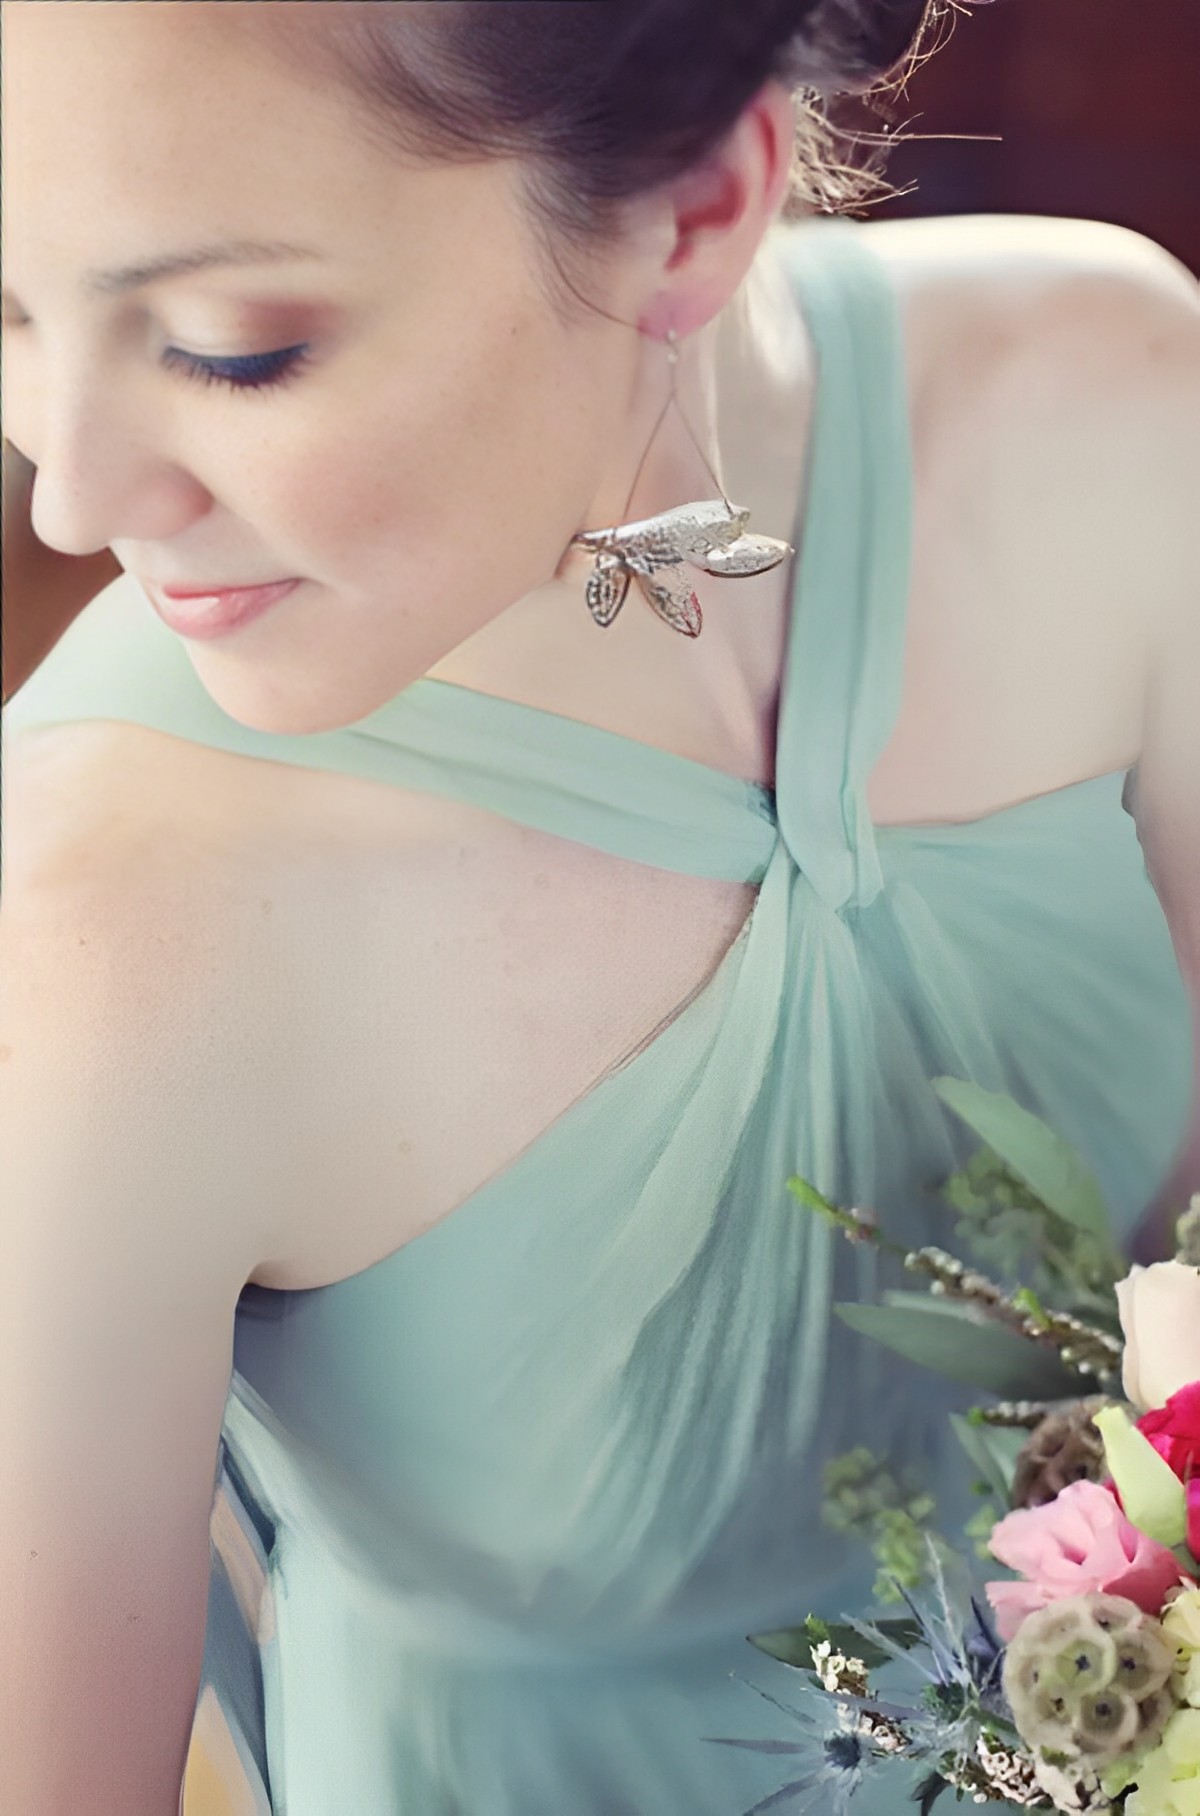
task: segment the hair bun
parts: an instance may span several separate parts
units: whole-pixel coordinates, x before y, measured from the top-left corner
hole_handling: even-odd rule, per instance
[[[925,22],[936,9],[936,0],[798,0],[786,8],[792,22],[787,74],[796,86],[809,87],[826,96],[865,92],[901,62],[919,41]]]

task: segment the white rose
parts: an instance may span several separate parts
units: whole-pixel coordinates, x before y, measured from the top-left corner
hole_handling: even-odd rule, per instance
[[[1142,1410],[1160,1409],[1178,1390],[1200,1380],[1200,1268],[1173,1260],[1144,1267],[1134,1266],[1129,1276],[1115,1286],[1125,1341],[1123,1378],[1126,1397]]]

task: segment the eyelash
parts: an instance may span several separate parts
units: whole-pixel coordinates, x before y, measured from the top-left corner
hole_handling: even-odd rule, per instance
[[[204,360],[170,347],[162,356],[162,365],[181,372],[184,378],[207,385],[218,384],[239,392],[258,391],[282,386],[297,376],[309,359],[308,345],[302,345],[276,352],[242,358],[217,361]]]

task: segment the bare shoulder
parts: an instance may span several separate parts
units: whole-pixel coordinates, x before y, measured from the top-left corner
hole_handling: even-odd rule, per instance
[[[867,240],[884,258],[906,300],[917,357],[928,385],[993,406],[992,426],[1010,452],[1042,450],[1042,458],[1078,460],[1076,496],[1085,521],[1095,525],[1103,509],[1133,557],[1153,546],[1166,611],[1194,569],[1194,479],[1200,455],[1200,280],[1166,248],[1139,232],[1109,222],[1024,215],[972,215],[868,223]]]
[[[967,815],[1132,764],[1144,739],[1147,687],[1161,627],[1195,579],[1194,480],[1200,431],[1200,285],[1174,255],[1144,235],[1109,223],[1039,216],[967,215],[862,223],[863,242],[883,258],[901,307],[908,363],[918,519],[910,613],[910,680],[900,726],[876,784],[878,810],[904,818],[913,792],[930,797],[938,814]]]
[[[208,751],[178,745],[183,773],[172,768],[175,741],[116,722],[45,728],[4,738],[4,868],[0,942],[7,1094],[19,1088],[25,1058],[34,1066],[49,1117],[71,1118],[81,1098],[106,1106],[103,1158],[115,1181],[160,1168],[172,1177],[175,1217],[159,1219],[154,1235],[176,1242],[181,1267],[195,1240],[234,1294],[271,1242],[274,1163],[263,1113],[270,1099],[270,1055],[288,1006],[287,955],[275,946],[251,841],[222,810]],[[96,1213],[81,1178],[77,1213],[84,1223]],[[46,1142],[64,1139],[51,1120],[39,1131]],[[125,1200],[134,1220],[145,1210],[130,1197]]]
[[[1200,323],[1200,282],[1179,259],[1147,235],[1106,221],[1027,215],[966,215],[867,222],[860,227],[866,242],[884,259],[909,320],[917,354],[940,347],[942,358],[922,363],[954,369],[956,378],[998,372],[1003,354],[1006,375],[1040,360],[1043,380],[1058,389],[1076,385],[1102,402],[1126,404],[1143,397],[1152,408],[1171,397],[1172,385],[1157,376],[1194,362]]]
[[[520,907],[532,868],[501,819],[484,810],[357,777],[267,762],[176,739],[137,724],[97,721],[27,729],[5,741],[5,887],[0,959],[9,999],[0,1043],[40,1043],[48,1076],[61,1064],[65,1101],[86,1097],[97,1077],[128,1084],[119,1100],[105,1095],[111,1139],[125,1167],[174,1169],[180,1187],[172,1195],[180,1256],[202,1232],[207,1255],[236,1293],[248,1279],[294,1284],[293,1257],[320,1251],[317,1269],[337,1271],[342,1248],[331,1245],[329,1204],[387,1203],[386,1250],[399,1241],[394,1189],[385,1194],[376,1179],[396,1157],[380,1136],[423,1079],[427,1052],[414,1050],[413,1025],[428,1031],[443,1021],[456,942],[477,941],[508,900]],[[500,983],[516,994],[529,987],[509,964]],[[94,1214],[81,1193],[78,1216]]]
[[[941,373],[955,384],[990,385],[1015,403],[1035,401],[1031,387],[1034,379],[1042,406],[1070,402],[1092,410],[1088,428],[1105,412],[1124,429],[1183,430],[1196,421],[1194,384],[1200,357],[1200,281],[1179,259],[1152,238],[1126,227],[1102,221],[1044,216],[985,214],[864,222],[865,241],[884,258],[908,318],[918,364],[928,380]],[[1080,420],[1074,414],[1059,419],[1068,434]]]
[[[252,1110],[258,1089],[236,998],[213,987],[222,934],[186,858],[186,843],[157,845],[131,803],[125,818],[82,757],[83,743],[47,738],[16,780],[6,763],[6,875],[0,927],[0,1218],[5,1234],[0,1316],[16,1369],[0,1369],[0,1432],[20,1490],[6,1497],[0,1592],[25,1612],[24,1672],[6,1705],[16,1737],[44,1732],[49,1685],[73,1712],[62,1733],[59,1780],[78,1789],[105,1784],[126,1808],[173,1808],[200,1672],[210,1565],[209,1526],[238,1292],[263,1250],[260,1183],[266,1172]],[[29,812],[56,800],[49,769],[75,784],[79,831],[69,836],[67,814],[27,835]],[[30,1742],[14,1767],[31,1796],[39,1768]],[[89,807],[108,812],[89,832]]]
[[[963,300],[1002,307],[1018,302],[1034,303],[1082,284],[1096,293],[1173,297],[1194,307],[1198,281],[1181,261],[1151,237],[1118,224],[1083,218],[1014,214],[977,214],[875,220],[859,224],[866,241],[888,262],[899,286],[931,296],[957,293]]]

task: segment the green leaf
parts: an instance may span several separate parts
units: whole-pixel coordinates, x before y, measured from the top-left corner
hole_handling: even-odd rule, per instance
[[[1118,1490],[1127,1519],[1150,1538],[1169,1548],[1185,1542],[1187,1529],[1185,1485],[1140,1430],[1133,1425],[1122,1406],[1103,1407],[1092,1419],[1104,1442],[1106,1462]]]
[[[828,1214],[839,1215],[839,1208],[820,1192],[809,1181],[796,1174],[787,1180],[787,1187],[798,1200],[809,1208]]]
[[[1078,1397],[1080,1379],[1049,1349],[1026,1340],[999,1325],[985,1321],[968,1308],[943,1299],[922,1300],[914,1294],[915,1304],[837,1304],[834,1311],[848,1326],[919,1365],[951,1379],[1009,1398],[1050,1399]]]
[[[1018,1455],[1029,1435],[1026,1430],[980,1425],[959,1414],[952,1414],[950,1420],[954,1432],[967,1455],[979,1470],[1002,1507],[1006,1509],[1011,1505],[1011,1491]]]
[[[1007,1094],[988,1091],[966,1080],[942,1076],[931,1081],[934,1089],[946,1104],[994,1150],[1043,1203],[1072,1226],[1102,1241],[1110,1241],[1110,1213],[1097,1181],[1080,1155],[1061,1137]]]
[[[746,1636],[755,1647],[783,1664],[813,1672],[812,1648],[818,1641],[810,1636],[805,1626]]]
[[[966,1316],[974,1324],[981,1321],[979,1312],[947,1294],[932,1294],[929,1290],[917,1291],[898,1289],[888,1289],[882,1295],[882,1302],[887,1305],[912,1309],[930,1316],[943,1316],[959,1322]]]
[[[1012,1296],[1014,1305],[1029,1316],[1044,1329],[1048,1327],[1050,1320],[1036,1293],[1028,1285],[1018,1289]]]
[[[757,1648],[783,1663],[813,1671],[812,1648],[827,1639],[834,1652],[860,1659],[869,1672],[886,1663],[891,1655],[848,1625],[827,1622],[810,1615],[803,1625],[747,1637]],[[872,1623],[894,1644],[907,1650],[921,1639],[920,1624],[909,1617],[882,1618]]]
[[[919,1809],[919,1816],[929,1816],[944,1792],[951,1789],[949,1781],[942,1777],[939,1772],[935,1771],[927,1776],[910,1796],[910,1801],[916,1803]]]

